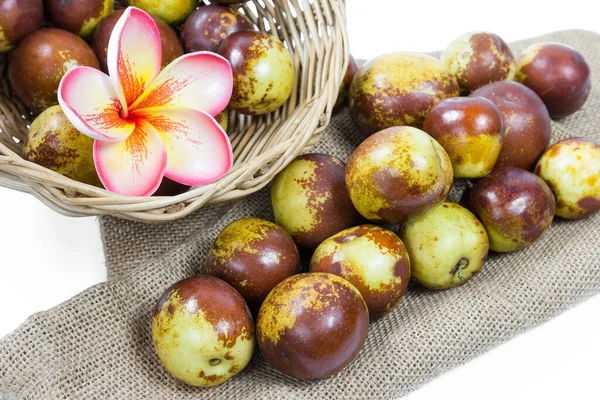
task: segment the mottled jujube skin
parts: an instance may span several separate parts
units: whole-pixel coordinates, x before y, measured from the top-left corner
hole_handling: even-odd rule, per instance
[[[473,212],[486,228],[490,242],[490,249],[499,252],[512,252],[531,245],[543,236],[552,223],[555,211],[555,200],[551,190],[543,180],[531,172],[512,167],[497,168],[488,176],[476,182],[474,186],[466,190],[461,201],[463,205]]]
[[[186,52],[206,51],[217,52],[221,42],[230,35],[235,32],[256,30],[256,28],[249,19],[238,11],[230,7],[215,4],[199,7],[188,18],[183,26],[182,39]]]
[[[329,237],[360,222],[360,216],[354,207],[348,193],[345,181],[346,164],[340,160],[330,155],[312,153],[299,156],[278,174],[274,180],[271,192],[271,198],[276,223],[285,229],[294,239],[299,246],[308,249],[314,249],[323,241]]]
[[[421,217],[434,207],[444,201],[453,183],[453,174],[451,161],[442,146],[429,135],[418,129],[406,126],[389,128],[372,135],[360,144],[350,158],[346,172],[346,183],[350,197],[355,207],[365,218],[378,223],[400,224]]]
[[[493,102],[499,109],[503,117],[505,130],[504,141],[496,165],[498,167],[508,166],[531,170],[539,158],[548,147],[551,139],[551,119],[544,104],[536,93],[520,83],[508,81],[502,81],[489,84],[473,92],[470,97],[483,97]]]
[[[557,119],[566,117],[574,113],[582,107],[588,98],[591,88],[591,70],[583,54],[571,47],[560,43],[542,43],[529,46],[521,54],[518,59],[515,80],[526,85],[538,94],[546,106],[551,117]]]
[[[71,69],[77,66],[86,66],[99,69],[99,63],[90,46],[78,36],[70,32],[58,29],[42,29],[32,33],[22,40],[17,48],[13,51],[9,66],[9,78],[12,88],[20,100],[36,115],[51,106],[58,104],[57,91],[62,77]]]
[[[290,52],[280,40],[264,32],[245,31],[233,33],[221,42],[218,53],[230,62],[233,73],[233,93],[228,107],[240,113],[251,115],[260,115],[272,112],[282,106],[289,98],[294,88],[295,76],[294,63]]]
[[[91,37],[97,27],[103,19],[112,13],[114,6],[114,0],[44,0],[44,5],[46,14],[51,21],[59,28],[67,30],[85,38]]]
[[[59,105],[47,109],[34,120],[26,138],[23,150],[23,158],[57,172],[74,180],[91,185],[102,187],[95,168],[93,158],[93,139],[79,132],[69,121]]]
[[[39,28],[43,21],[43,4],[42,0],[15,0],[11,1],[0,1],[0,53],[10,51],[17,42],[31,32]]]
[[[358,290],[345,279],[329,273],[305,273],[290,277],[275,287],[265,300],[258,315],[256,328],[257,342],[267,361],[278,370],[286,374],[303,379],[325,378],[333,375],[341,370],[355,358],[363,347],[368,332],[369,318],[367,307]]]
[[[428,112],[436,104],[445,98],[459,96],[459,89],[455,78],[440,61],[433,57],[418,53],[391,53],[376,58],[363,65],[356,74],[350,87],[349,108],[353,120],[359,129],[366,135],[391,127],[406,125],[421,128]]]
[[[515,59],[508,45],[498,35],[488,32],[475,32],[465,34],[454,40],[442,54],[441,60],[455,76],[462,93],[467,94],[489,83],[512,79],[515,71]]]
[[[176,283],[166,290],[160,298],[152,314],[152,336],[156,352],[167,370],[175,377],[190,385],[199,386],[214,386],[224,382],[243,369],[251,359],[255,343],[253,319],[245,302],[239,293],[224,281],[211,276],[200,275],[188,278]]]
[[[488,174],[495,165],[501,150],[504,139],[504,123],[502,115],[498,107],[489,100],[479,97],[462,97],[445,99],[432,108],[425,120],[423,130],[435,138],[446,151],[451,159],[455,178],[480,178]]]
[[[556,199],[556,216],[567,219],[577,219],[584,218],[600,211],[600,143],[590,139],[578,137],[561,140],[550,147],[542,156],[538,162],[535,171],[550,187]]]
[[[375,321],[395,308],[407,292],[410,275],[410,260],[404,244],[396,234],[389,230],[373,225],[360,225],[343,231],[324,241],[315,251],[310,262],[310,272],[326,272],[340,276],[354,285],[359,291],[368,307],[371,321]]]
[[[298,272],[299,266],[299,253],[292,238],[282,228],[271,222],[253,218],[244,218],[233,222],[224,228],[218,235],[209,252],[204,272],[209,275],[215,276],[229,283],[240,293],[249,304],[251,308],[258,308],[271,290],[280,282]]]
[[[122,9],[116,11],[109,16],[103,19],[96,30],[93,37],[92,43],[92,47],[100,63],[102,70],[108,74],[107,57],[108,45],[111,33],[119,19],[126,10]],[[161,67],[164,68],[173,61],[184,54],[182,45],[175,31],[167,24],[158,17],[152,16],[158,27],[161,39],[162,51],[162,60]]]

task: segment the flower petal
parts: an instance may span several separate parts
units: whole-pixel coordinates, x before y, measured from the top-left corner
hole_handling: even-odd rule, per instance
[[[156,109],[142,112],[144,120],[153,126],[161,136],[165,144],[167,153],[167,167],[165,176],[177,182],[190,186],[206,184],[213,182],[227,173],[233,164],[233,155],[231,145],[227,134],[211,115],[203,111],[188,109]]]
[[[157,25],[150,15],[143,11],[134,7],[128,7],[116,24],[110,38],[107,53],[107,63],[109,74],[112,78],[123,106],[127,113],[128,108],[144,91],[156,77],[160,71],[162,58],[162,47],[160,35]]]
[[[148,196],[155,192],[160,184],[165,172],[167,157],[164,144],[154,128],[143,121],[137,121],[136,129],[125,141],[114,143],[95,141],[93,149],[94,161],[98,175],[105,188],[116,193],[129,196]]]
[[[75,67],[66,73],[60,83],[58,91],[58,100],[66,116],[76,129],[88,136],[95,139],[105,141],[120,141],[129,136],[135,127],[134,123],[120,117],[121,106],[110,78],[99,70],[88,67]]]
[[[217,54],[209,52],[196,52],[180,57],[165,68],[151,85],[131,107],[136,110],[159,107],[176,108],[187,108],[203,110],[214,116],[218,115],[227,105],[231,97],[233,85],[232,70],[228,61]]]

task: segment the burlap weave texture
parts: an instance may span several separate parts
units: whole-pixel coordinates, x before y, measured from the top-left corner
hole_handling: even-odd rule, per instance
[[[0,398],[31,399],[290,399],[394,399],[411,392],[436,376],[469,360],[520,333],[536,326],[600,291],[600,215],[577,222],[556,220],[551,229],[535,246],[507,255],[492,254],[482,272],[463,286],[446,291],[430,292],[414,287],[392,314],[372,325],[364,349],[350,366],[330,379],[307,382],[284,376],[268,366],[260,354],[256,354],[249,366],[231,381],[213,389],[198,389],[181,384],[163,369],[153,350],[150,332],[150,313],[159,295],[175,281],[200,272],[207,252],[217,234],[227,223],[242,217],[272,218],[268,188],[248,198],[231,204],[208,207],[181,221],[167,225],[150,226],[108,217],[101,220],[109,280],[48,311],[33,315],[17,330],[0,341]],[[584,53],[593,69],[593,90],[584,110],[562,121],[553,123],[553,142],[565,137],[578,136],[600,139],[600,36],[589,32],[566,30],[511,45],[515,54],[530,43],[549,40],[570,44]],[[338,113],[314,150],[334,155],[346,160],[362,139],[352,124],[347,111]],[[452,194],[454,200],[460,191],[456,188]]]

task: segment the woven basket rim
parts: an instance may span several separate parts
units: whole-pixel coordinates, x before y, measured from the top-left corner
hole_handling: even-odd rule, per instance
[[[108,215],[148,223],[164,223],[178,220],[207,205],[224,203],[245,197],[263,188],[288,164],[298,155],[309,150],[329,123],[349,57],[345,12],[345,0],[248,0],[240,9],[262,30],[280,38],[292,52],[296,71],[296,84],[290,100],[274,113],[257,118],[230,113],[231,138],[236,162],[228,174],[212,184],[193,188],[179,195],[164,197],[133,197],[120,195],[73,180],[41,166],[21,158],[20,152],[31,118],[26,108],[11,91],[7,76],[8,55],[0,55],[0,185],[31,194],[55,211],[68,216],[93,216]]]

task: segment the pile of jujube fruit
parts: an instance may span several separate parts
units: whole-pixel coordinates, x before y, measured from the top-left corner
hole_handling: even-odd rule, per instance
[[[277,175],[270,190],[275,223],[250,217],[231,222],[215,239],[202,274],[182,281],[167,289],[154,310],[153,337],[156,350],[169,372],[193,386],[212,386],[226,381],[249,362],[256,342],[263,356],[276,370],[301,379],[326,378],[338,372],[356,357],[367,338],[368,326],[396,308],[407,291],[410,278],[427,289],[448,289],[468,282],[485,265],[489,251],[514,252],[536,243],[548,231],[555,216],[570,220],[588,217],[600,210],[600,143],[576,136],[552,144],[551,119],[567,118],[583,106],[591,90],[590,68],[582,54],[565,44],[543,43],[526,48],[516,60],[506,43],[494,33],[478,32],[460,36],[446,50],[440,59],[417,53],[392,53],[374,59],[359,67],[352,57],[339,94],[338,107],[348,102],[350,115],[365,138],[346,163],[328,154],[306,154],[299,156]],[[467,183],[459,205],[446,199],[456,179]],[[215,279],[228,284],[218,296],[213,293]]]
[[[114,0],[63,1],[59,0],[0,0],[0,53],[9,52],[8,78],[13,92],[35,117],[24,144],[23,154],[24,158],[82,183],[102,187],[94,166],[92,151],[93,139],[81,134],[69,121],[58,104],[57,91],[62,78],[69,70],[77,66],[93,67],[108,73],[106,58],[109,38],[124,9],[114,10]],[[233,70],[234,87],[229,106],[216,119],[227,132],[229,110],[248,115],[261,115],[275,111],[288,100],[295,84],[295,73],[292,55],[279,39],[257,29],[250,19],[239,10],[240,1],[215,1],[211,5],[199,4],[197,0],[131,0],[128,5],[140,8],[152,15],[158,27],[161,36],[163,68],[185,53],[207,51],[218,53],[229,61]],[[184,192],[190,188],[166,179],[154,195],[174,195]]]

